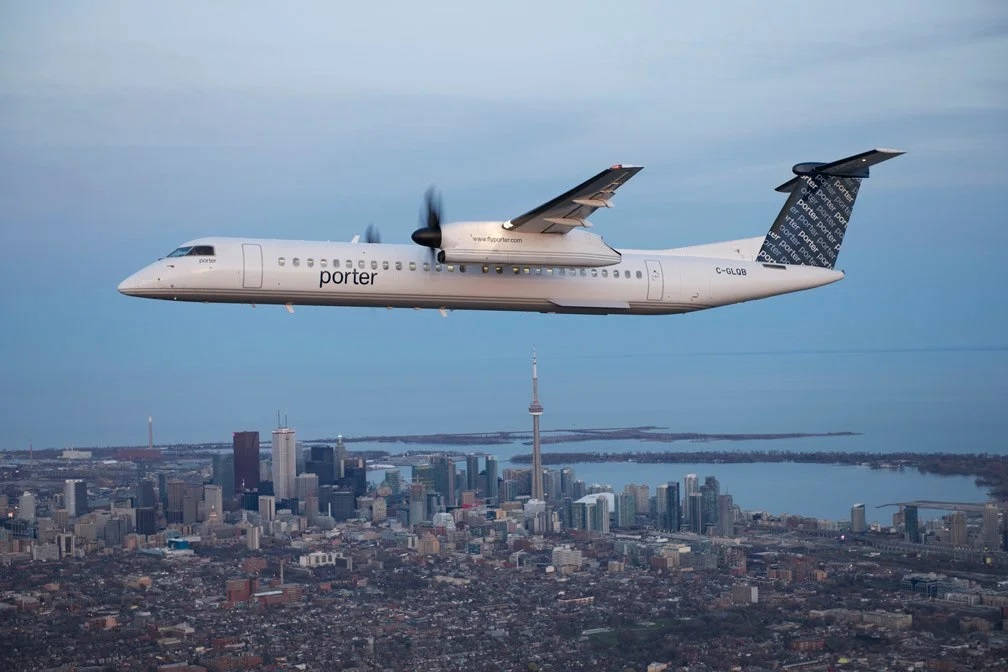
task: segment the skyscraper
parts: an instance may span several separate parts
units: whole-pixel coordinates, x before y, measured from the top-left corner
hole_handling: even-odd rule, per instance
[[[136,529],[137,533],[147,535],[156,533],[156,514],[154,509],[149,507],[136,508]]]
[[[1000,538],[1000,513],[996,504],[992,502],[988,502],[985,506],[983,512],[981,534],[984,546],[990,549],[997,549]]]
[[[260,448],[259,433],[255,431],[242,431],[233,433],[234,493],[239,493],[257,490],[260,479]]]
[[[25,491],[19,498],[17,517],[18,519],[31,522],[35,521],[36,515],[36,498],[31,492]]]
[[[681,527],[682,512],[678,482],[673,482],[669,481],[665,490],[665,504],[664,509],[665,517],[664,528],[672,531],[679,531]]]
[[[718,509],[719,483],[714,476],[707,476],[704,483],[699,489],[702,497],[702,516],[704,528],[711,525],[716,525],[718,521]],[[703,533],[707,529],[702,529]]]
[[[412,483],[409,489],[409,522],[411,526],[418,524],[426,520],[426,501],[423,484],[418,483]]]
[[[624,528],[634,527],[636,520],[636,499],[632,494],[624,493],[615,494],[614,498],[616,523],[617,527]]]
[[[387,469],[385,472],[385,482],[391,490],[393,495],[401,493],[402,488],[402,479],[400,471],[397,469]]]
[[[367,492],[367,476],[366,467],[361,464],[345,464],[343,470],[345,475],[336,482],[344,489],[350,489],[353,493],[355,497],[361,496]]]
[[[221,487],[222,496],[230,500],[235,492],[235,471],[234,454],[227,454],[215,453],[212,458],[212,483]]]
[[[175,524],[182,523],[184,514],[183,512],[186,482],[176,479],[167,482],[166,487],[166,504],[164,510],[166,522],[170,524]]]
[[[968,538],[966,519],[965,513],[961,511],[955,511],[948,517],[949,521],[949,543],[956,546],[961,546],[966,545]]]
[[[574,478],[574,470],[569,467],[565,467],[560,470],[561,492],[563,497],[571,497]]]
[[[478,490],[479,478],[478,456],[470,453],[466,457],[466,489],[474,492]]]
[[[906,505],[904,508],[904,518],[905,540],[914,543],[920,543],[921,540],[919,526],[918,507],[914,505]]]
[[[68,479],[65,481],[64,494],[64,503],[68,516],[73,517],[84,515],[90,511],[88,502],[86,482],[81,479]]]
[[[851,509],[851,531],[854,533],[863,533],[867,531],[865,512],[865,505],[862,503],[856,503]]]
[[[487,484],[487,497],[496,501],[499,497],[498,468],[498,462],[495,456],[488,455],[485,460],[485,468]]]
[[[303,504],[310,497],[318,497],[319,480],[317,474],[311,473],[304,473],[295,476],[295,497]]]
[[[551,502],[558,502],[563,498],[562,489],[561,476],[559,471],[551,469],[543,469],[543,475],[544,489],[545,493]]]
[[[258,510],[262,521],[273,521],[276,517],[276,498],[271,495],[260,495],[258,498]]]
[[[730,537],[734,536],[734,512],[733,499],[731,495],[725,494],[723,495],[718,495],[717,501],[718,505],[718,535],[724,537]]]
[[[223,516],[223,487],[215,484],[204,485],[204,490],[203,495],[205,504],[206,518],[210,519],[211,515],[216,515],[220,520]]]
[[[704,525],[706,522],[703,518],[702,494],[698,492],[694,492],[688,496],[688,506],[690,529],[693,533],[702,534]]]
[[[604,496],[598,496],[595,500],[594,516],[592,529],[607,534],[610,532],[610,515],[609,499]]]
[[[433,472],[433,489],[442,496],[446,506],[455,506],[456,502],[455,493],[455,466],[454,459],[448,455],[439,455],[434,457],[432,462]]]
[[[544,500],[544,492],[542,476],[542,468],[540,434],[540,417],[544,409],[539,401],[538,392],[537,362],[535,353],[533,353],[532,364],[532,401],[529,407],[529,411],[533,419],[533,441],[532,464],[532,498],[539,500]]]
[[[689,504],[691,496],[699,492],[699,488],[698,475],[691,473],[684,476],[684,485],[682,495],[682,500],[685,504],[684,505],[686,521],[688,523],[689,529],[693,530],[693,523],[690,518],[691,514]]]
[[[274,430],[272,434],[272,473],[274,496],[279,500],[286,500],[294,497],[295,493],[294,483],[296,474],[296,448],[295,431],[287,427],[281,427]]]
[[[310,447],[310,457],[305,466],[305,471],[317,475],[319,486],[333,484],[338,477],[335,462],[335,452],[332,446],[322,445],[315,445]]]

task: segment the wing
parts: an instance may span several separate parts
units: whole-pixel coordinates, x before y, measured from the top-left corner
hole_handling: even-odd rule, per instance
[[[548,233],[563,234],[579,226],[591,226],[585,219],[597,209],[603,207],[611,207],[610,199],[618,188],[644,167],[617,164],[603,171],[570,190],[546,203],[504,224],[504,228],[537,233]]]

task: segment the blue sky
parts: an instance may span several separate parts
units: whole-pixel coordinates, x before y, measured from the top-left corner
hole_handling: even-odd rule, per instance
[[[524,3],[475,10],[469,5],[336,8],[332,3],[301,3],[284,11],[243,2],[162,6],[75,3],[64,6],[0,3],[0,283],[0,448],[142,443],[152,413],[158,440],[227,440],[234,429],[269,429],[279,407],[303,436],[522,427],[527,423],[527,355],[534,345],[541,354],[546,427],[655,423],[695,431],[861,430],[912,445],[1005,451],[1008,348],[1004,269],[1008,196],[1008,11],[998,3],[752,4],[687,9],[664,2],[625,7]],[[783,201],[771,188],[787,179],[793,162],[834,159],[877,146],[901,147],[909,154],[878,167],[862,189],[838,264],[849,277],[820,290],[686,316],[651,318],[381,310],[263,307],[173,304],[126,298],[114,291],[120,279],[189,238],[211,234],[346,240],[373,221],[388,241],[408,241],[425,187],[434,182],[443,190],[448,219],[505,218],[526,211],[615,161],[646,165],[594,225],[614,247],[667,247],[764,234]]]

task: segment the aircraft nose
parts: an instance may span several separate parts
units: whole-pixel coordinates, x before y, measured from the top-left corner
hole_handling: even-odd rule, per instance
[[[119,284],[117,288],[120,293],[130,296],[137,296],[145,287],[149,287],[150,283],[147,280],[146,276],[150,274],[143,271],[139,271],[127,277]]]

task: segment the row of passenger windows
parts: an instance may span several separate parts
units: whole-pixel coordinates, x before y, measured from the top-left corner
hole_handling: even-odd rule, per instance
[[[544,275],[573,276],[610,277],[610,269],[585,268],[488,265],[484,264],[479,266],[482,273],[504,274],[509,272],[515,275]],[[424,272],[430,272],[432,265],[435,272],[456,272],[465,273],[471,270],[468,264],[447,264],[423,262],[421,266]],[[381,270],[389,270],[394,266],[394,270],[401,271],[405,267],[402,261],[391,262],[381,261]],[[303,263],[310,268],[316,264],[315,258],[306,258]],[[298,267],[302,264],[300,257],[292,257],[291,266]],[[418,271],[418,263],[411,261],[407,265],[410,271]],[[319,267],[326,268],[330,261],[326,259],[318,259]],[[372,260],[369,267],[373,270],[379,270],[379,261]],[[366,260],[358,260],[357,265],[360,269],[367,269]],[[611,272],[612,278],[619,278],[621,274],[620,270],[614,268]],[[344,262],[345,269],[353,269],[354,263],[349,259]],[[279,257],[277,261],[279,266],[286,266],[286,257]],[[622,270],[622,276],[628,279],[632,277],[630,270]],[[334,258],[331,265],[335,269],[340,268],[340,261]],[[633,273],[638,280],[642,278],[642,272],[638,270]]]

